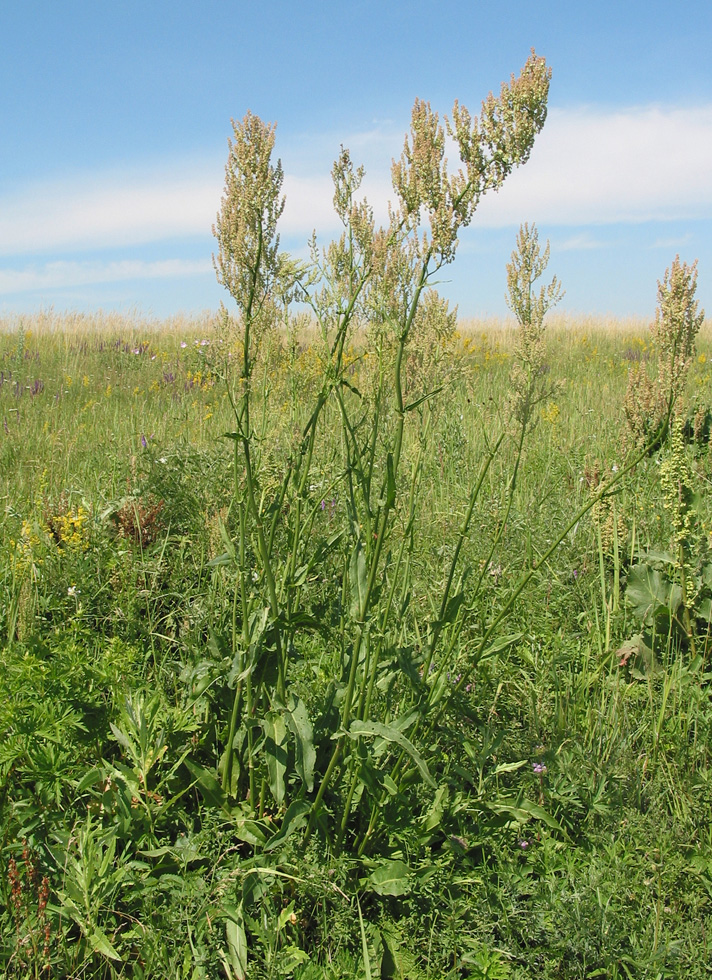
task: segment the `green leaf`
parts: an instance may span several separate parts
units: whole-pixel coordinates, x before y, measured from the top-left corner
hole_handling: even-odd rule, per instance
[[[121,961],[121,957],[108,939],[104,932],[97,926],[88,937],[89,942],[93,950],[110,959],[117,961]]]
[[[357,896],[357,904],[362,945],[362,950],[364,969],[364,974],[365,980],[372,980],[372,977],[368,945],[360,903]]]
[[[386,921],[381,924],[381,934],[384,945],[384,952],[381,970],[381,980],[410,980],[408,978],[422,976],[418,968],[416,955],[411,951],[412,943],[409,936],[401,931],[396,922]]]
[[[295,738],[296,750],[295,766],[308,792],[313,791],[314,781],[314,769],[316,761],[316,753],[313,742],[313,728],[303,701],[294,695],[290,695],[289,702],[284,709],[284,716],[289,727]]]
[[[205,801],[214,808],[222,810],[226,815],[231,816],[231,810],[229,806],[227,797],[219,783],[213,774],[190,759],[186,757],[185,765],[195,779],[199,790]]]
[[[443,390],[443,386],[439,386],[439,387],[427,393],[405,406],[404,413],[412,411],[427,400],[436,395]]]
[[[502,763],[496,766],[493,773],[495,776],[504,773],[514,772],[527,765],[528,760],[524,759],[517,762],[507,763]]]
[[[643,623],[651,625],[656,615],[663,610],[674,614],[681,602],[681,594],[659,571],[646,564],[638,564],[629,570],[626,591],[626,600],[631,605],[634,615]]]
[[[117,743],[129,753],[133,747],[128,737],[125,733],[112,723],[110,723],[110,727]]]
[[[464,591],[460,591],[449,598],[442,618],[439,622],[434,624],[437,626],[445,626],[453,623],[464,601],[465,597]]]
[[[270,789],[277,804],[281,806],[285,793],[285,784],[284,779],[287,767],[288,756],[286,745],[287,728],[283,714],[278,711],[269,711],[262,723],[263,729],[266,737],[264,750],[266,757]]]
[[[92,787],[105,778],[105,772],[101,769],[94,767],[86,772],[78,782],[75,788],[77,795],[81,794],[87,789]]]
[[[435,789],[436,784],[432,777],[424,760],[411,741],[394,725],[386,725],[377,722],[354,720],[351,724],[347,735],[354,739],[364,736],[376,736],[390,742],[394,742],[404,749],[415,763],[425,782]]]
[[[484,650],[478,661],[479,664],[503,652],[521,640],[524,635],[522,632],[515,634],[511,634],[501,637]]]
[[[217,556],[208,562],[206,567],[211,568],[221,567],[226,565],[233,564],[234,558],[228,551]]]
[[[695,615],[699,618],[704,620],[708,623],[712,622],[712,600],[708,597],[701,601],[701,602],[695,611]]]
[[[421,819],[422,828],[428,835],[428,839],[431,831],[439,827],[442,821],[449,795],[449,788],[446,783],[439,787],[429,810]]]
[[[544,809],[541,805],[525,799],[519,803],[519,809],[533,818],[542,822],[552,829],[556,830],[561,833],[565,833],[564,829],[555,818]]]
[[[245,980],[247,973],[248,950],[244,924],[242,907],[226,910],[228,917],[226,924],[226,936],[228,948],[229,962],[234,974],[235,980]]]
[[[409,868],[402,860],[393,860],[382,864],[374,870],[367,880],[366,887],[380,895],[397,896],[405,894],[411,890],[411,884],[409,878]]]
[[[357,622],[361,621],[366,611],[367,571],[365,554],[362,541],[359,539],[356,543],[351,557],[349,569],[349,579],[351,594],[350,617]]]
[[[492,804],[476,802],[474,808],[480,811],[508,817],[518,823],[525,823],[532,818],[540,821],[551,828],[565,835],[564,828],[542,806],[527,799],[514,801],[504,800]]]
[[[395,505],[396,499],[396,484],[394,468],[393,454],[390,451],[387,455],[387,482],[386,507],[390,509]]]
[[[297,799],[288,808],[284,816],[281,828],[268,842],[263,849],[266,853],[272,851],[305,823],[311,808],[311,804],[307,801],[303,799]]]

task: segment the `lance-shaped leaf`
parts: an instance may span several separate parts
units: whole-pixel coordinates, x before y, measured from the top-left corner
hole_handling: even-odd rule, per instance
[[[308,792],[313,791],[314,779],[314,769],[316,761],[316,754],[313,742],[313,728],[303,701],[291,694],[287,706],[283,707],[284,718],[295,739],[295,765],[298,773]]]
[[[229,959],[223,955],[223,962],[227,975],[235,980],[245,980],[247,973],[248,952],[242,905],[236,908],[231,907],[225,909],[227,917],[226,926],[226,935]],[[232,968],[232,974],[228,968],[228,966]]]
[[[288,756],[286,743],[287,739],[287,728],[283,714],[278,711],[269,711],[262,723],[265,736],[265,744],[264,749],[266,757],[270,789],[277,804],[281,805],[284,799],[285,791],[285,784],[284,779],[287,767]]]
[[[349,569],[349,581],[351,592],[350,616],[355,621],[360,622],[366,611],[367,575],[366,559],[362,541],[358,540],[352,553]]]
[[[423,758],[410,740],[397,728],[393,725],[386,725],[378,722],[353,720],[346,735],[353,739],[363,736],[368,736],[380,738],[386,741],[398,744],[410,757],[417,767],[426,783],[434,788],[436,785]]]

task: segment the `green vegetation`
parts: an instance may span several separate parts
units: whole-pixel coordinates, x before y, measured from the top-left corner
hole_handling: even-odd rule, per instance
[[[217,236],[216,272],[238,307],[215,320],[164,323],[43,316],[6,324],[0,338],[1,622],[3,697],[0,702],[1,952],[2,976],[181,978],[707,977],[712,906],[710,630],[712,621],[711,509],[703,493],[712,472],[710,344],[694,299],[696,270],[675,261],[658,286],[658,316],[653,326],[544,321],[562,293],[557,281],[541,286],[549,256],[532,227],[521,228],[506,279],[514,325],[463,324],[432,287],[481,196],[525,160],[545,117],[549,70],[532,55],[520,77],[485,102],[478,121],[457,104],[449,127],[464,168],[450,176],[443,161],[444,131],[428,105],[416,102],[411,135],[393,174],[397,200],[388,229],[378,229],[357,194],[361,176],[344,150],[334,168],[335,200],[344,235],[303,265],[278,251],[281,167],[271,161],[275,130],[249,115],[234,128]]]

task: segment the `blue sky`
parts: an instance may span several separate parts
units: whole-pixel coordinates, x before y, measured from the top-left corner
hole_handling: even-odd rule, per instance
[[[367,169],[365,190],[378,215],[385,218],[391,158],[399,156],[414,98],[426,98],[441,115],[449,112],[455,97],[477,113],[482,99],[522,66],[533,46],[553,68],[548,120],[527,164],[513,175],[500,193],[484,199],[440,288],[468,316],[504,314],[505,269],[520,222],[533,220],[551,244],[550,269],[568,290],[562,308],[575,313],[651,316],[657,283],[677,252],[687,262],[699,257],[699,299],[712,314],[712,8],[710,0],[641,0],[483,3],[478,0],[354,0],[348,3],[121,0],[25,0],[2,5],[0,27],[0,314],[22,313],[53,305],[56,310],[137,310],[151,317],[216,308],[225,296],[213,273],[211,226],[220,201],[231,117],[241,118],[248,109],[277,125],[277,154],[283,162],[287,203],[281,227],[282,248],[303,255],[313,227],[324,244],[338,230],[331,209],[330,168],[342,142]]]

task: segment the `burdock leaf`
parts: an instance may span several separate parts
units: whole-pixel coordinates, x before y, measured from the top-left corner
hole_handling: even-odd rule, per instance
[[[641,622],[650,625],[658,612],[662,610],[669,610],[674,613],[680,601],[677,592],[669,581],[664,578],[660,572],[646,564],[639,564],[629,570],[626,591],[626,600],[631,605],[634,614]]]

